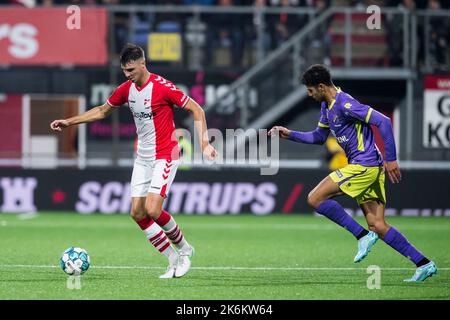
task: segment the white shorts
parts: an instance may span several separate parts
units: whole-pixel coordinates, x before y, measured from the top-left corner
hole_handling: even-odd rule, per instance
[[[179,160],[167,160],[163,159],[155,160],[144,160],[138,157],[135,159],[131,182],[131,197],[146,197],[148,193],[153,193],[158,194],[165,198],[168,193],[171,185],[175,177],[177,169],[179,164]]]

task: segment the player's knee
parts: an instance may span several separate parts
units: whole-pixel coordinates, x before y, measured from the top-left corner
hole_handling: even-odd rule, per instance
[[[161,213],[163,211],[159,207],[154,205],[151,203],[148,204],[147,203],[145,208],[148,215],[154,219],[157,219]]]
[[[307,201],[309,205],[310,206],[315,209],[318,208],[321,202],[320,198],[319,198],[315,192],[312,191],[308,194]]]
[[[370,230],[376,233],[381,236],[385,234],[388,228],[388,226],[384,220],[373,220],[375,221],[371,221],[368,223],[369,229]]]
[[[137,222],[138,221],[140,221],[145,218],[146,214],[145,210],[144,210],[137,208],[132,208],[130,212],[131,217]]]

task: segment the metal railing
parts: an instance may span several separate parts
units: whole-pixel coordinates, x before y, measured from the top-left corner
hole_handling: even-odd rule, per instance
[[[312,21],[300,31],[271,53],[262,61],[251,68],[229,86],[229,90],[219,97],[214,104],[205,106],[208,115],[221,114],[222,109],[230,110],[231,106],[238,107],[239,117],[237,124],[244,128],[248,126],[267,111],[276,108],[275,104],[293,91],[298,89],[301,70],[314,63],[328,63],[336,75],[341,78],[357,78],[364,74],[367,78],[406,79],[414,78],[419,63],[422,70],[433,70],[433,56],[430,49],[430,17],[450,18],[450,11],[431,12],[427,10],[418,11],[414,12],[400,8],[382,8],[381,13],[382,24],[379,30],[372,31],[367,29],[364,36],[359,38],[363,41],[365,36],[368,43],[360,42],[354,43],[354,38],[358,39],[358,23],[354,23],[354,16],[366,13],[360,9],[352,8],[330,8]],[[326,25],[330,23],[333,30],[333,19],[339,15],[344,15],[344,62],[340,65],[328,57],[323,53],[328,49],[322,44],[322,51],[315,56],[310,52],[315,50],[313,42],[327,41],[325,37],[333,37]],[[354,61],[355,52],[361,51],[363,46],[367,46],[368,50],[377,47],[370,44],[375,35],[381,41],[378,47],[380,58],[372,65],[362,65]],[[264,90],[268,75],[279,84],[281,83],[285,90]],[[423,39],[417,39],[419,22],[423,27]],[[419,43],[425,47],[424,57],[419,58]],[[330,39],[330,46],[335,47],[340,45],[334,39]],[[448,51],[443,64],[449,64],[449,56]],[[257,104],[257,112],[252,113],[252,108]],[[252,92],[257,92],[257,99]],[[313,38],[317,35],[323,39]]]
[[[109,24],[110,84],[118,84],[120,71],[118,67],[118,45],[117,28],[122,25],[126,41],[133,41],[140,27],[136,20],[139,15],[144,15],[143,22],[148,24],[148,31],[154,31],[159,15],[166,14],[175,14],[182,18],[180,31],[188,54],[183,55],[181,67],[191,70],[203,69],[207,67],[204,61],[204,53],[207,43],[198,40],[207,32],[205,28],[205,17],[223,14],[239,16],[246,27],[242,30],[245,34],[249,29],[253,36],[253,41],[244,43],[251,48],[254,59],[242,69],[249,68],[244,74],[229,86],[229,90],[218,98],[214,104],[204,106],[208,117],[214,117],[220,121],[214,124],[219,128],[246,128],[254,126],[261,127],[262,120],[267,121],[274,118],[301,100],[306,94],[299,92],[299,79],[302,71],[312,63],[329,62],[334,77],[342,79],[401,79],[407,81],[405,103],[405,112],[401,114],[405,130],[406,159],[413,160],[413,132],[419,131],[413,118],[414,82],[418,70],[428,72],[433,71],[436,67],[450,70],[450,50],[444,51],[443,60],[436,59],[436,44],[432,35],[435,18],[442,18],[442,30],[447,30],[444,24],[450,21],[450,10],[437,12],[426,10],[411,11],[397,8],[381,8],[381,30],[373,30],[384,37],[384,57],[371,64],[358,62],[358,52],[363,47],[358,41],[357,35],[362,24],[357,15],[366,12],[355,8],[332,7],[320,14],[315,9],[307,8],[231,7],[227,8],[202,6],[108,6]],[[272,17],[280,13],[301,16],[307,21],[304,27],[271,52],[264,41]],[[109,163],[107,158],[113,158],[111,164],[121,164],[120,147],[116,133],[112,139],[113,157],[107,154],[101,160]],[[327,56],[327,52],[330,48],[343,56],[343,61],[336,61]],[[188,40],[188,34],[195,34],[192,39]],[[337,24],[334,19],[336,15],[340,15]],[[335,32],[336,37],[330,36],[329,31]],[[91,159],[86,159],[88,165],[92,163]],[[119,23],[122,16],[124,24]],[[117,117],[113,123],[119,123]],[[280,101],[284,103],[282,108]]]
[[[401,22],[402,27],[400,31],[402,41],[400,45],[401,64],[394,66],[385,60],[390,58],[388,51],[381,52],[380,65],[355,65],[352,58],[359,45],[353,43],[353,35],[358,31],[354,29],[353,16],[366,12],[353,8],[340,8],[332,7],[313,20],[300,31],[271,53],[262,61],[251,68],[230,85],[229,89],[213,104],[204,107],[208,114],[219,113],[221,109],[229,109],[229,105],[232,104],[240,107],[240,116],[237,122],[241,127],[247,127],[259,114],[252,115],[251,109],[252,105],[257,104],[257,113],[261,114],[273,107],[275,103],[293,91],[298,89],[301,72],[313,63],[329,63],[333,69],[341,67],[337,72],[342,77],[366,77],[371,76],[363,69],[376,68],[377,77],[409,79],[412,75],[411,69],[417,64],[416,50],[409,50],[417,47],[417,43],[411,35],[411,15],[409,11],[402,9],[386,8],[382,9],[382,16],[389,21],[382,27],[383,34],[379,36],[387,40],[389,29],[394,28],[396,23]],[[344,56],[345,60],[342,66],[334,66],[332,61],[323,52],[327,50],[325,37],[330,37],[328,26],[333,19],[338,14],[344,15]],[[265,90],[264,87],[267,83],[267,75],[283,86],[285,90]],[[259,99],[255,99],[250,93],[256,91]],[[389,50],[385,44],[381,43],[381,50]],[[315,50],[314,44],[318,44],[319,50]],[[319,51],[315,56],[310,52]],[[370,30],[366,36],[371,37]],[[330,46],[337,45],[331,41]]]

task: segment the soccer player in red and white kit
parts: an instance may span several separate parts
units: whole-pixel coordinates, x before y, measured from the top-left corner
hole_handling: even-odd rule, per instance
[[[169,259],[169,265],[166,271],[160,278],[170,278],[183,276],[189,271],[194,248],[187,242],[175,220],[167,211],[163,210],[163,202],[168,193],[179,164],[180,151],[175,133],[175,129],[173,117],[173,105],[189,111],[193,114],[195,128],[198,133],[202,151],[206,159],[212,160],[217,156],[217,151],[209,142],[204,111],[196,102],[176,87],[169,81],[158,75],[149,72],[146,67],[144,51],[141,47],[131,44],[127,44],[122,51],[120,58],[121,67],[128,81],[120,85],[103,105],[95,107],[82,114],[66,119],[52,121],[50,125],[52,130],[59,131],[68,126],[104,119],[115,109],[127,102],[133,116],[137,131],[138,139],[137,156],[135,160],[131,181],[131,196],[132,200],[131,215],[155,248]]]

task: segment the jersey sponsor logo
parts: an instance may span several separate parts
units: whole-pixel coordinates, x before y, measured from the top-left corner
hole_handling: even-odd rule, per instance
[[[143,112],[133,112],[133,116],[137,119],[139,120],[152,119],[155,115],[156,117],[156,113],[154,112],[147,113]]]
[[[349,141],[347,137],[345,135],[341,136],[338,137],[335,132],[335,131],[331,129],[330,132],[331,130],[332,135],[336,138],[339,143],[345,143]]]
[[[336,137],[337,141],[340,143],[345,143],[349,141],[347,137],[344,135],[345,136]]]

